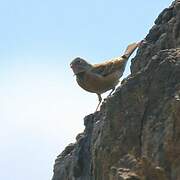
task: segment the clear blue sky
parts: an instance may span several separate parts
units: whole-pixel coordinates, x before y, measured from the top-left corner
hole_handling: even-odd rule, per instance
[[[0,2],[0,21],[1,25],[0,32],[0,120],[1,124],[0,129],[0,179],[5,180],[50,180],[52,175],[52,169],[55,158],[63,149],[67,144],[74,141],[76,135],[83,130],[83,117],[88,114],[93,112],[97,104],[97,97],[93,94],[87,93],[78,87],[69,66],[70,61],[77,56],[83,57],[93,63],[97,63],[112,57],[120,55],[129,43],[143,39],[148,32],[158,14],[166,7],[171,4],[171,0],[153,0],[149,1],[141,0],[137,1],[103,0],[95,0],[87,1],[79,0],[73,1],[68,0],[64,1],[58,0],[33,0],[29,1],[23,0],[6,0]],[[125,74],[129,73],[129,62]]]

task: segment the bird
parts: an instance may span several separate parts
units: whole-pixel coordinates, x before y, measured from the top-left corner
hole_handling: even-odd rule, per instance
[[[73,72],[76,77],[76,80],[79,86],[85,90],[92,93],[96,93],[98,97],[99,101],[99,102],[95,111],[95,113],[98,109],[101,103],[102,99],[101,94],[105,93],[107,91],[111,90],[108,96],[109,98],[115,89],[116,86],[119,82],[119,80],[122,76],[126,66],[128,60],[131,55],[142,42],[142,41],[138,43],[133,43],[128,45],[123,54],[123,55],[98,64],[92,64],[83,59],[84,58],[77,57],[71,61],[70,66]]]

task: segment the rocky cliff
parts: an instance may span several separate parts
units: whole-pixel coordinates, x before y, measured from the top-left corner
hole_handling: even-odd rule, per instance
[[[100,111],[85,117],[84,119],[85,131],[76,137],[77,142],[73,144],[68,145],[62,153],[55,160],[53,180],[133,180],[180,180],[180,0],[176,0],[171,6],[163,11],[155,21],[155,25],[151,29],[146,37],[146,41],[141,46],[132,62],[131,69],[131,75],[123,81],[114,94],[105,101],[101,107]]]

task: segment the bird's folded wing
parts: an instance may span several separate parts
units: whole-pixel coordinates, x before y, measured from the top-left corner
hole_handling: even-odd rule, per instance
[[[104,63],[98,64],[93,65],[92,72],[96,73],[102,76],[107,76],[119,70],[121,70],[125,68],[123,67],[128,59],[138,46],[140,44],[136,43],[131,43],[133,44],[128,45],[123,55],[119,57],[115,58]]]
[[[121,57],[116,57],[118,58],[115,58],[106,62],[99,64],[97,64],[93,65],[93,67],[91,71],[94,73],[98,73],[96,74],[103,76],[107,76],[119,70],[120,70],[120,69],[123,65],[125,63],[125,59]]]

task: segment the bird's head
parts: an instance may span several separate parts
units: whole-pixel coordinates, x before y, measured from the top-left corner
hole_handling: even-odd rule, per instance
[[[84,59],[78,57],[76,58],[70,63],[70,67],[71,67],[75,75],[80,74],[78,73],[84,72],[90,69],[91,69],[92,65],[85,61]]]

